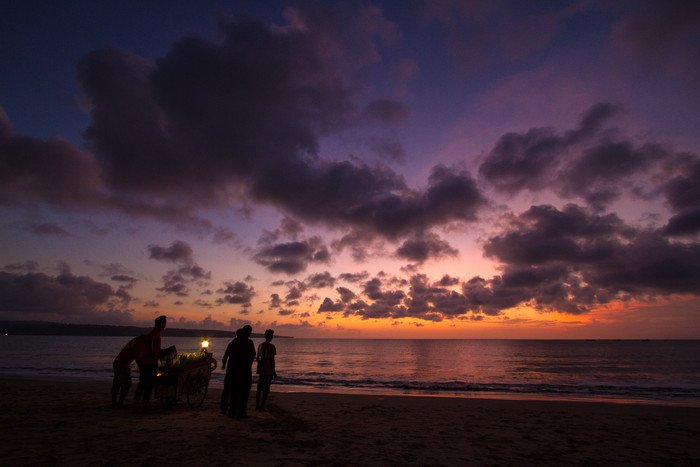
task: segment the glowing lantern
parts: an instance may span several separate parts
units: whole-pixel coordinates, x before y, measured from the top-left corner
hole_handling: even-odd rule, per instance
[[[201,344],[202,346],[202,351],[206,351],[209,345],[209,341],[206,339],[204,339]]]

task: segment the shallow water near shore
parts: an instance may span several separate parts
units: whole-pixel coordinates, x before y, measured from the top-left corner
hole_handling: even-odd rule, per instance
[[[274,391],[334,392],[364,394],[396,394],[478,398],[586,400],[700,406],[700,340],[631,341],[531,340],[305,339],[280,339],[273,340],[278,352],[277,362],[279,378],[274,383]],[[51,336],[22,336],[0,335],[0,375],[58,378],[112,378],[111,361],[128,339],[121,337]],[[201,351],[201,342],[194,338],[169,338],[166,331],[163,336],[163,346],[175,345],[180,353]],[[210,350],[219,361],[230,339],[216,338],[210,340]],[[222,387],[224,372],[219,368],[212,374],[211,387]],[[256,345],[263,340],[253,339]]]

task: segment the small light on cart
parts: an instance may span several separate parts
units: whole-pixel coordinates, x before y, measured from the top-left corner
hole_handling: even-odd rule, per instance
[[[203,353],[204,352],[208,349],[209,343],[210,342],[206,339],[204,339],[201,344],[202,348]]]

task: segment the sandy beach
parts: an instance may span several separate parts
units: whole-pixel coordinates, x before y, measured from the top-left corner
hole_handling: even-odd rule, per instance
[[[244,420],[230,419],[218,412],[219,390],[211,389],[202,407],[193,410],[183,401],[165,410],[156,399],[147,413],[135,413],[127,409],[114,409],[110,407],[109,381],[56,381],[4,378],[0,380],[2,437],[0,455],[1,465],[437,465],[700,465],[700,408],[649,405],[576,402],[497,400],[431,397],[359,395],[312,393],[271,393],[267,414],[250,410],[251,418]]]

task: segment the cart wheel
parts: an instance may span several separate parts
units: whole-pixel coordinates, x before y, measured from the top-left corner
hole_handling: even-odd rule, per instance
[[[189,377],[187,381],[188,388],[187,393],[187,399],[188,405],[192,408],[198,408],[203,402],[206,396],[208,385],[208,380],[203,374],[198,374],[198,375]]]

